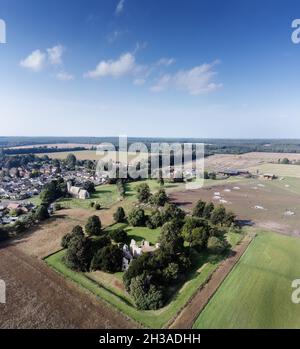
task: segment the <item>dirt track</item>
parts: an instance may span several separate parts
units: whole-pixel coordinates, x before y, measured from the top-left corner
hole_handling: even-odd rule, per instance
[[[41,260],[27,255],[15,246],[2,246],[0,249],[0,278],[6,282],[7,292],[6,290],[7,301],[6,305],[0,304],[0,328],[62,328],[66,329],[73,328],[135,328],[137,325],[118,312],[107,305],[99,299],[90,294],[85,292],[72,283],[66,280],[45,265]]]
[[[246,250],[255,235],[250,234],[244,238],[244,239],[240,244],[236,246],[234,250],[234,254],[222,262],[213,274],[210,279],[208,283],[201,289],[197,292],[190,302],[181,312],[170,326],[170,328],[175,329],[190,329],[193,325],[198,316],[215,293],[230,272],[243,254]]]

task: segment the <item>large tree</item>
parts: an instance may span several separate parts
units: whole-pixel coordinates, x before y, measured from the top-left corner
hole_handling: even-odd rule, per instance
[[[147,203],[151,195],[151,193],[149,185],[145,183],[143,183],[136,187],[137,193],[137,197],[139,202],[142,203]]]
[[[92,260],[91,267],[92,270],[102,270],[106,272],[110,272],[113,273],[121,271],[122,265],[123,253],[121,249],[116,245],[110,245],[104,247],[95,254]]]
[[[138,226],[144,226],[146,221],[146,218],[144,210],[140,208],[133,208],[130,212],[128,216],[128,220],[129,224],[135,227]]]
[[[96,236],[100,235],[102,232],[101,226],[101,222],[99,217],[95,215],[94,215],[90,217],[89,217],[87,222],[85,226],[85,231],[88,235],[93,236],[93,235]]]
[[[91,243],[89,239],[84,236],[76,235],[70,239],[65,257],[65,263],[72,269],[85,272],[89,270],[90,264],[92,257],[92,252]]]
[[[125,221],[125,216],[126,218],[125,212],[123,208],[124,207],[118,207],[116,211],[113,215],[113,217],[116,223],[121,223]]]

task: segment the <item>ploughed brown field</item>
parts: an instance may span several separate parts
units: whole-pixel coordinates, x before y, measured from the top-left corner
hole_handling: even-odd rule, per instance
[[[300,228],[299,224],[300,210],[300,195],[279,187],[274,186],[271,182],[259,180],[241,180],[241,182],[237,182],[230,184],[219,185],[211,187],[172,193],[170,196],[172,201],[181,205],[185,209],[190,211],[197,201],[201,199],[207,202],[212,202],[217,205],[222,204],[229,210],[237,214],[238,218],[248,224],[290,235],[300,236]],[[289,215],[288,212],[293,212],[293,215]]]
[[[6,282],[7,292],[7,301],[6,305],[0,304],[0,328],[126,328],[136,328],[137,325],[113,308],[72,282],[65,279],[46,265],[41,258],[60,249],[61,238],[77,224],[84,225],[88,217],[92,214],[99,214],[104,225],[111,224],[112,214],[109,209],[98,212],[79,209],[69,209],[60,211],[42,225],[32,230],[10,244],[0,246],[0,278]]]
[[[7,292],[7,300],[6,304],[0,304],[0,328],[46,328],[50,329],[59,328],[103,328],[107,329],[112,328],[133,328],[137,326],[134,323],[96,297],[80,289],[74,284],[66,280],[47,266],[41,260],[29,256],[23,252],[16,246],[3,246],[0,249],[0,276],[6,282]]]

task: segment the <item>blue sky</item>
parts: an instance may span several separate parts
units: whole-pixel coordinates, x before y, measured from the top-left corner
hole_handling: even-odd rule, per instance
[[[300,2],[295,0],[243,0],[181,0],[80,0],[74,1],[42,0],[0,0],[0,18],[6,22],[7,44],[0,44],[0,107],[1,135],[54,136],[113,136],[124,134],[131,136],[200,137],[233,138],[299,138],[300,120],[300,44],[296,45],[291,40],[292,29],[291,24],[295,18],[300,18]]]

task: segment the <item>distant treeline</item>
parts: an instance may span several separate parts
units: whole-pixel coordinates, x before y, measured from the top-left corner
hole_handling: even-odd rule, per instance
[[[300,153],[300,140],[292,139],[216,139],[194,138],[156,138],[128,137],[128,145],[138,142],[145,143],[150,152],[151,143],[205,143],[205,151],[206,155],[219,154],[241,154],[249,152],[257,152]],[[0,147],[5,148],[17,146],[30,146],[28,145],[42,146],[37,148],[11,149],[6,149],[3,151],[7,154],[50,153],[51,152],[70,152],[86,149],[82,147],[70,148],[42,147],[47,144],[88,144],[96,146],[102,143],[112,143],[118,148],[119,141],[118,137],[0,137]]]
[[[86,148],[82,147],[62,148],[50,147],[35,147],[33,148],[12,148],[4,149],[3,148],[2,153],[6,155],[18,155],[33,154],[50,153],[67,152],[71,152],[87,150]]]

